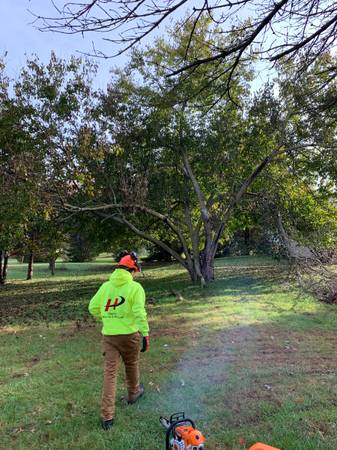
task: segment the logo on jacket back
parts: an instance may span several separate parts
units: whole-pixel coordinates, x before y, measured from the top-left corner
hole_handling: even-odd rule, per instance
[[[125,298],[121,296],[120,297],[116,297],[113,302],[110,298],[109,298],[107,302],[105,307],[105,311],[109,311],[109,308],[113,308],[113,310],[116,310],[116,306],[117,307],[121,305],[125,302]]]

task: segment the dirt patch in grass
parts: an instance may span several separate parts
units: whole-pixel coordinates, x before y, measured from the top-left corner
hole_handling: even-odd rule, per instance
[[[248,427],[268,429],[271,417],[276,416],[291,404],[295,415],[310,414],[318,408],[332,407],[337,401],[337,392],[333,394],[337,371],[337,357],[334,332],[321,330],[299,332],[284,329],[276,325],[260,326],[235,327],[211,334],[195,336],[195,340],[189,343],[189,351],[178,361],[176,369],[167,389],[172,411],[183,407],[197,420],[211,427],[222,417],[227,427],[233,431]]]
[[[244,347],[246,338],[236,332],[227,333],[227,342],[235,342],[235,349],[232,357],[229,378],[223,377],[223,382],[229,381],[229,388],[224,391],[221,400],[225,408],[231,411],[230,418],[230,425],[235,428],[243,425],[256,426],[269,421],[272,416],[278,414],[286,404],[293,404],[297,414],[309,413],[319,407],[329,407],[337,401],[337,395],[329,393],[333,391],[336,379],[337,363],[336,346],[325,344],[333,339],[333,332],[320,332],[313,335],[281,330],[276,327],[270,327],[266,329],[259,329],[255,334],[255,338],[250,331],[250,343]],[[225,359],[228,355],[227,351],[223,351]],[[233,385],[233,374],[235,374],[236,380]]]

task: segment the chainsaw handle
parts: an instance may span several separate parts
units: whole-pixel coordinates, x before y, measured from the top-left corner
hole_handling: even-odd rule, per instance
[[[179,420],[170,424],[166,431],[166,450],[170,450],[170,435],[172,431],[173,430],[179,425],[187,422],[191,424],[191,426],[195,429],[196,427],[194,421],[190,419],[186,418],[186,419]]]

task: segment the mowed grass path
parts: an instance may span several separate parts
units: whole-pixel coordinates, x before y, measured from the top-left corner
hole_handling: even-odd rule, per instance
[[[17,264],[10,268],[11,281],[0,293],[0,449],[59,449],[163,450],[164,446],[164,432],[159,423],[159,416],[181,411],[192,417],[206,436],[208,450],[245,449],[258,440],[285,450],[337,450],[337,348],[336,344],[337,306],[322,304],[298,292],[288,279],[284,267],[266,258],[249,257],[217,259],[217,281],[204,289],[191,285],[185,273],[176,265],[146,267],[144,278],[139,278],[149,297],[148,312],[151,329],[151,351],[142,356],[141,371],[147,394],[137,405],[127,406],[122,399],[124,392],[122,371],[120,371],[116,422],[112,432],[103,432],[99,427],[99,409],[102,378],[102,360],[100,344],[100,327],[87,314],[87,304],[98,287],[109,275],[111,261],[104,259],[88,264],[62,264],[55,277],[50,276],[45,265],[38,265],[33,282],[16,280],[24,277],[24,267]]]

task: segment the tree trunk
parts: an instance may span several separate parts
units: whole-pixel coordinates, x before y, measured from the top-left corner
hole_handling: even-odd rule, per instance
[[[247,251],[250,243],[250,232],[249,228],[245,228],[244,231],[244,240],[246,248]]]
[[[195,255],[191,256],[190,261],[185,266],[185,267],[189,273],[191,281],[195,284],[200,284],[202,288],[205,284],[200,268],[199,260],[195,258]]]
[[[6,281],[7,277],[8,263],[9,257],[9,253],[10,252],[6,251],[4,253],[4,259],[2,273],[2,275],[3,285]]]
[[[33,275],[33,264],[34,256],[32,252],[29,255],[28,269],[27,274],[27,280],[31,280]]]
[[[204,279],[206,283],[210,281],[214,280],[214,252],[209,248],[203,250],[200,254],[200,262],[201,272]]]
[[[206,261],[204,265],[203,264],[201,268],[202,270],[202,274],[204,279],[206,283],[214,280],[215,279],[214,272],[214,261]]]
[[[208,251],[203,250],[200,254],[200,260],[196,260],[194,256],[193,260],[193,264],[188,266],[187,269],[190,275],[191,281],[196,284],[200,284],[204,288],[208,282],[214,280],[214,254],[212,250],[208,248]]]
[[[54,257],[52,257],[51,259],[50,257],[49,264],[49,269],[51,273],[52,277],[53,276],[55,275],[55,267],[56,261]]]
[[[201,273],[197,271],[197,269],[193,266],[192,268],[188,269],[190,275],[191,281],[195,284],[201,284]]]
[[[3,273],[3,252],[4,251],[0,250],[0,285],[3,285],[4,284]]]

